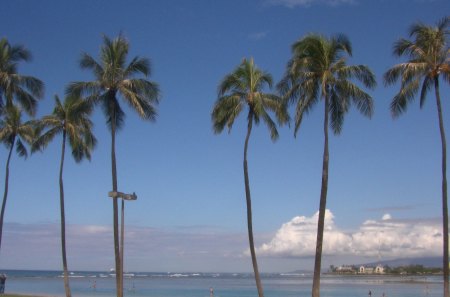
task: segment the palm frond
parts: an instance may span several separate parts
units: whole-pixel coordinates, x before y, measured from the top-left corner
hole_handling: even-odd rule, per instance
[[[86,157],[89,161],[90,159],[90,153],[86,154],[88,152],[87,151],[81,140],[82,139],[78,139],[70,138],[69,139],[70,146],[72,150],[72,155],[75,161],[78,163],[84,158]]]
[[[16,152],[20,158],[21,157],[27,158],[28,156],[27,150],[25,146],[21,140],[19,139],[18,138],[15,144],[16,146]]]
[[[420,99],[420,108],[422,108],[425,102],[426,96],[429,90],[432,88],[434,80],[429,76],[425,76],[423,81],[421,90]]]
[[[50,142],[54,139],[54,137],[62,133],[62,131],[63,131],[61,126],[57,126],[48,130],[44,133],[38,136],[32,144],[31,149],[32,153],[37,151],[41,151],[47,147]]]
[[[299,129],[304,115],[310,113],[313,108],[319,100],[318,92],[318,88],[317,86],[311,90],[313,91],[308,94],[302,95],[302,97],[298,98],[296,109],[294,131],[295,138]]]
[[[104,74],[104,70],[103,68],[93,57],[86,53],[82,53],[79,64],[81,69],[88,69],[93,71],[94,75],[97,79],[102,78]]]
[[[112,122],[113,116],[115,119],[115,126],[117,130],[120,130],[123,126],[125,118],[125,114],[116,98],[110,99],[104,99],[108,97],[106,93],[105,95],[103,95],[101,100],[102,106],[103,111],[107,119],[107,125],[111,130],[112,126]]]
[[[128,89],[128,92],[133,92],[144,98],[150,103],[159,104],[160,98],[160,92],[158,84],[152,81],[145,79],[124,79],[119,86],[119,91],[125,88]]]
[[[272,94],[262,94],[261,97],[262,103],[265,109],[271,110],[271,111],[275,113],[277,121],[278,121],[279,125],[283,125],[289,122],[291,120],[287,111],[287,107],[283,100],[283,99],[276,95]]]
[[[22,45],[16,45],[12,46],[4,39],[6,42],[5,46],[8,47],[10,61],[13,62],[17,62],[22,61],[29,62],[32,60],[32,56],[31,52]]]
[[[402,38],[401,38],[394,43],[393,50],[393,54],[396,56],[400,57],[406,54],[406,55],[410,55],[415,53],[416,52],[412,46],[414,46],[413,42],[409,40]]]
[[[350,41],[346,35],[344,34],[337,34],[331,38],[330,43],[331,48],[333,48],[330,52],[330,53],[334,51],[336,52],[331,56],[332,60],[341,58],[341,56],[340,52],[344,52],[347,56],[352,56],[352,46]]]
[[[443,72],[442,74],[444,81],[445,81],[450,84],[450,71],[448,72]]]
[[[397,117],[406,111],[408,103],[414,100],[414,97],[417,92],[419,88],[419,82],[418,80],[414,80],[406,85],[402,85],[400,90],[397,94],[393,99],[390,106],[391,112],[391,113],[394,118]]]
[[[146,76],[149,76],[151,72],[150,71],[151,68],[149,59],[137,57],[134,57],[133,59],[126,68],[124,72],[124,77],[130,77],[138,73],[140,73]]]
[[[243,92],[245,89],[245,87],[243,83],[235,73],[239,68],[239,66],[234,72],[224,77],[224,78],[220,84],[219,84],[217,93],[219,97],[224,95],[228,92],[234,91],[233,92],[239,91]]]
[[[26,76],[20,75],[18,78],[18,83],[21,85],[25,86],[25,87],[32,95],[38,99],[42,98],[44,94],[44,83],[40,80],[34,77],[30,76]]]
[[[17,135],[28,144],[30,144],[31,145],[34,141],[36,137],[36,128],[35,130],[36,125],[36,121],[28,121],[20,125],[17,129]]]
[[[20,105],[23,109],[26,112],[30,115],[33,116],[35,115],[37,106],[37,100],[34,96],[23,89],[19,88],[19,89],[15,90],[15,97]],[[9,105],[13,103],[10,101],[6,104]]]
[[[399,64],[394,66],[384,73],[386,74],[383,75],[384,81],[384,85],[387,86],[391,85],[396,83],[401,75],[404,67],[404,64]]]
[[[345,113],[349,110],[349,101],[347,97],[340,94],[334,89],[329,95],[328,103],[329,107],[330,122],[330,126],[335,135],[339,135],[341,133],[343,125]]]
[[[344,65],[336,70],[337,76],[340,77],[342,73],[344,79],[355,78],[363,83],[364,86],[368,88],[372,89],[376,87],[376,81],[374,73],[372,72],[368,66],[364,65],[356,65],[346,66]]]
[[[225,127],[228,127],[228,131],[230,132],[233,125],[234,121],[243,109],[243,103],[240,97],[235,95],[231,95],[229,96],[224,96],[219,98],[216,102],[213,109],[211,116],[213,123],[213,128],[215,133],[218,134],[222,132]]]
[[[88,96],[92,96],[89,98],[97,98],[102,93],[103,89],[102,84],[98,81],[93,81],[91,82],[73,82],[71,83],[66,87],[65,94],[69,96],[81,97]]]
[[[363,90],[353,83],[349,81],[340,81],[336,86],[336,91],[338,95],[342,101],[349,99],[353,102],[360,113],[367,117],[371,118],[374,112],[374,106],[372,97],[367,93],[363,91]],[[346,113],[348,109],[345,109]]]

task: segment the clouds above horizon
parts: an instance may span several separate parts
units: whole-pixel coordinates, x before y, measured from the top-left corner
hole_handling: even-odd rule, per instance
[[[165,228],[158,228],[138,226],[125,226],[125,268],[131,271],[216,271],[216,267],[222,267],[220,263],[227,259],[223,270],[244,270],[244,266],[239,268],[239,262],[242,262],[242,252],[245,248],[247,243],[245,234],[225,232],[219,228],[204,226],[200,226]],[[60,232],[58,223],[25,224],[13,223],[5,223],[0,260],[1,266],[12,269],[61,269],[61,262]],[[112,226],[86,225],[74,225],[68,224],[66,228],[67,250],[69,269],[76,270],[107,270],[114,266],[113,241]]]
[[[439,220],[397,220],[386,214],[379,220],[366,220],[355,232],[345,232],[336,226],[333,213],[327,209],[325,219],[325,227],[323,249],[323,255],[331,255],[371,257],[379,256],[384,259],[430,256],[441,256],[442,238],[441,228]],[[318,216],[318,212],[311,217],[299,216],[295,217],[290,221],[282,225],[270,241],[260,246],[257,251],[260,256],[281,257],[312,257],[315,253],[315,247]]]
[[[246,232],[230,232],[214,226],[184,226],[168,228],[158,228],[143,226],[126,226],[125,251],[126,258],[125,268],[130,271],[171,271],[248,272],[251,266],[251,260],[248,254],[248,240]],[[386,213],[380,220],[367,220],[353,231],[342,230],[335,222],[335,216],[328,209],[326,213],[323,256],[335,256],[357,261],[363,258],[378,258],[387,259],[441,255],[442,238],[440,219],[399,220]],[[59,224],[55,223],[27,224],[5,223],[0,260],[1,267],[17,269],[61,269],[61,256]],[[318,213],[311,216],[297,216],[282,225],[275,235],[255,233],[255,239],[257,243],[257,255],[263,267],[278,271],[298,269],[301,261],[310,259],[314,256]],[[67,227],[67,252],[70,270],[107,270],[114,266],[112,227],[95,225],[69,225]],[[308,269],[311,263],[306,263],[304,268]],[[288,260],[295,257],[296,261]]]

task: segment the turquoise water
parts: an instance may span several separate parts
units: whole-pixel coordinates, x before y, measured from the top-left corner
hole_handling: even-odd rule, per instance
[[[124,279],[124,297],[210,297],[210,287],[214,288],[214,297],[256,297],[257,293],[253,276],[248,274],[210,274],[192,273],[186,274],[164,273],[133,273]],[[401,297],[415,297],[424,296],[435,297],[443,295],[442,276],[340,276],[324,275],[321,282],[321,297],[335,297],[368,296],[369,289],[372,293],[372,297],[382,297],[384,292],[386,297],[394,296]],[[31,271],[6,271],[8,276],[5,293],[37,294],[49,296],[65,296],[61,272]],[[115,297],[115,278],[106,272],[77,272],[71,274],[70,283],[73,296],[88,297]],[[308,275],[265,274],[262,279],[266,297],[286,297],[311,296],[312,277]]]

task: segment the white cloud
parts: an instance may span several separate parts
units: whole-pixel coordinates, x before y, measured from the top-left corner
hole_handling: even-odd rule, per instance
[[[374,221],[370,220],[363,223],[359,230],[352,235],[353,239],[353,247],[355,254],[367,256],[377,256],[378,254],[382,257],[394,258],[401,257],[438,256],[441,254],[442,242],[442,236],[440,224],[437,220],[427,220],[413,221],[388,219],[384,216],[382,221]]]
[[[385,215],[384,214],[382,218],[383,222],[384,220],[388,220],[392,219],[392,216],[390,214],[386,214]]]
[[[274,237],[270,242],[261,246],[258,250],[260,255],[275,256],[302,257],[314,256],[316,244],[318,213],[311,217],[300,216],[294,217],[290,222],[283,224]],[[325,217],[325,224],[323,252],[325,254],[331,253],[336,254],[345,254],[351,252],[350,247],[351,237],[343,232],[336,228],[334,221],[334,215],[327,209]]]
[[[268,0],[267,4],[275,5],[286,6],[284,7],[292,8],[300,6],[301,7],[309,7],[313,5],[320,4],[322,4],[330,6],[336,6],[346,4],[352,4],[356,3],[356,0]]]
[[[390,214],[385,214],[381,220],[368,220],[361,225],[356,232],[350,233],[341,230],[334,224],[334,216],[328,209],[326,214],[323,251],[323,255],[351,255],[367,257],[381,256],[386,259],[391,258],[425,256],[440,256],[442,237],[440,230],[440,224],[438,220],[393,220]],[[264,256],[291,257],[312,257],[315,253],[318,212],[313,217],[296,217],[282,226],[271,241],[262,245],[258,249],[259,255]]]

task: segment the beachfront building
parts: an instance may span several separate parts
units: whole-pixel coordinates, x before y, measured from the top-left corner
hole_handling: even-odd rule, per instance
[[[359,269],[359,274],[384,274],[384,267],[380,265],[378,265],[375,267],[367,267],[362,265]]]

